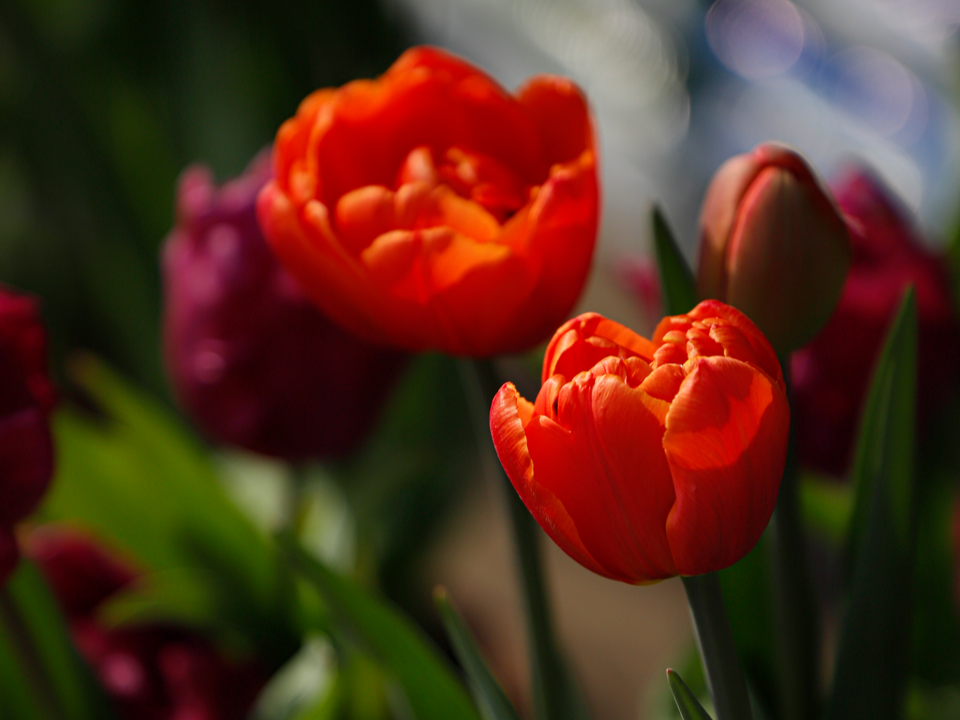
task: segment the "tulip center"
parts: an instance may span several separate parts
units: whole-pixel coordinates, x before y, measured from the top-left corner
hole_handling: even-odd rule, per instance
[[[510,169],[493,157],[457,146],[447,149],[438,165],[434,159],[434,154],[429,147],[419,147],[411,151],[398,173],[396,184],[398,188],[410,182],[423,181],[429,185],[444,184],[461,197],[476,203],[482,207],[502,224],[527,203],[532,190]]]

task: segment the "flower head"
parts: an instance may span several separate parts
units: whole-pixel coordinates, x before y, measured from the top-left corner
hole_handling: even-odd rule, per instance
[[[268,152],[255,159],[244,175],[218,189],[205,167],[190,168],[181,178],[178,190],[178,223],[166,241],[163,258],[165,294],[164,341],[167,369],[182,406],[204,432],[217,441],[292,460],[345,455],[365,438],[404,363],[403,354],[364,343],[330,321],[308,300],[293,277],[274,259],[256,221],[255,198],[271,176]]]
[[[49,415],[55,403],[55,391],[47,373],[47,336],[41,321],[36,300],[0,286],[0,586],[12,571],[18,559],[17,545],[12,532],[13,525],[24,518],[33,510],[48,487],[53,471],[54,452],[49,420]]]
[[[405,52],[381,78],[314,92],[278,131],[274,155],[276,178],[261,193],[258,210],[266,235],[282,261],[321,308],[344,327],[371,341],[415,351],[437,349],[456,355],[483,356],[527,349],[546,338],[577,301],[589,268],[597,230],[598,190],[593,128],[585,98],[568,79],[536,76],[511,96],[480,70],[440,50],[423,47]]]
[[[736,562],[754,546],[767,524],[774,507],[785,462],[789,413],[780,366],[768,341],[742,313],[717,301],[703,301],[687,315],[664,318],[650,341],[592,312],[575,318],[556,331],[544,358],[542,387],[534,404],[521,397],[511,383],[505,384],[494,399],[490,414],[491,430],[498,455],[517,492],[548,535],[574,559],[600,575],[631,583],[649,583],[676,575],[693,575],[715,571]]]
[[[785,146],[768,143],[757,146],[752,152],[729,159],[715,174],[707,193],[701,215],[701,237],[698,291],[701,296],[719,299],[742,310],[757,324],[780,354],[789,352],[808,342],[827,321],[839,297],[849,263],[850,243],[845,225],[830,195],[801,156]]]

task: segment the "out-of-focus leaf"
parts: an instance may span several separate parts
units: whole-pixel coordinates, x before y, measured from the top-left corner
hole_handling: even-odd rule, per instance
[[[769,708],[777,708],[777,677],[778,657],[775,643],[777,635],[772,612],[770,555],[772,550],[766,533],[749,554],[732,566],[719,572],[728,617],[736,648],[750,686],[762,706]],[[701,672],[701,665],[698,657],[689,669]],[[687,671],[688,680],[692,676]]]
[[[710,716],[698,701],[696,697],[690,690],[676,671],[668,668],[667,673],[669,685],[683,720],[713,720]]]
[[[12,720],[36,720],[40,718],[51,720],[108,720],[112,714],[101,687],[76,651],[57,604],[35,566],[27,560],[23,560],[0,594],[0,717]]]
[[[662,290],[663,306],[665,315],[673,315],[685,313],[691,310],[697,303],[696,289],[693,275],[659,206],[654,205],[651,214],[653,229],[653,237]]]
[[[343,487],[357,518],[362,554],[372,554],[382,588],[392,597],[403,594],[403,577],[412,560],[432,536],[431,532],[464,487],[462,470],[477,463],[469,417],[454,359],[430,352],[411,359],[410,367],[388,406],[376,433],[357,456],[342,471]],[[426,603],[423,612],[433,615],[433,607]]]
[[[422,632],[398,611],[343,577],[336,574],[308,555],[289,538],[284,538],[284,546],[292,564],[326,601],[334,617],[333,633],[355,638],[396,677],[417,720],[480,719],[467,693],[441,655]]]
[[[154,621],[165,621],[192,626],[202,626],[217,613],[215,581],[215,574],[204,574],[199,568],[173,569],[151,572],[136,583],[110,597],[97,608],[98,618],[111,626]]]
[[[898,718],[902,715],[910,631],[909,592],[913,577],[915,537],[914,475],[917,327],[915,294],[911,288],[906,294],[890,330],[884,350],[876,368],[862,420],[853,467],[853,480],[856,496],[849,538],[852,573],[840,636],[833,687],[826,717],[832,720],[854,717]]]
[[[105,414],[105,419],[96,419],[68,408],[59,412],[54,422],[58,452],[58,473],[41,512],[46,519],[68,521],[86,526],[129,551],[150,570],[181,572],[184,584],[189,584],[190,612],[203,609],[205,617],[196,618],[202,625],[253,644],[266,662],[281,662],[297,648],[300,633],[293,626],[296,613],[293,581],[275,546],[230,502],[220,486],[208,456],[163,408],[144,397],[89,356],[78,360],[73,369],[74,379]]]
[[[445,589],[439,588],[434,593],[435,602],[446,631],[457,657],[467,676],[476,703],[485,720],[519,720],[516,711],[490,671],[477,647],[470,631],[449,598]]]
[[[324,695],[313,705],[306,708],[295,716],[295,720],[335,720],[340,717],[341,708],[344,702],[343,682],[339,677],[335,677]]]
[[[314,717],[318,710],[331,704],[331,694],[336,691],[338,673],[336,654],[328,638],[313,635],[305,640],[299,652],[273,674],[268,683],[260,693],[251,720],[289,720]]]
[[[838,547],[846,537],[853,508],[853,492],[849,484],[812,475],[808,475],[800,477],[800,509],[805,526]]]

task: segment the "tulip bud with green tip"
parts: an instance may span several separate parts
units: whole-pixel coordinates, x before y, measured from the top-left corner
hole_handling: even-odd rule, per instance
[[[839,298],[849,266],[851,250],[847,227],[832,197],[803,158],[787,146],[765,142],[751,152],[729,159],[716,173],[708,189],[701,212],[700,264],[697,280],[700,297],[719,299],[745,312],[767,336],[778,353],[785,354],[807,343],[828,320]]]

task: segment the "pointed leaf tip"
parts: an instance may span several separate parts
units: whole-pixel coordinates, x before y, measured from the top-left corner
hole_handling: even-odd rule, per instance
[[[484,720],[519,720],[516,711],[490,671],[479,650],[471,633],[450,599],[447,591],[442,585],[434,588],[434,600],[446,632],[456,655],[467,676],[472,694]]]
[[[683,720],[712,720],[712,719],[680,676],[674,669],[668,668],[666,672],[670,688]]]
[[[662,290],[663,308],[665,315],[675,315],[687,312],[696,305],[697,297],[694,276],[681,251],[665,216],[659,206],[654,204],[651,211],[654,245]]]

